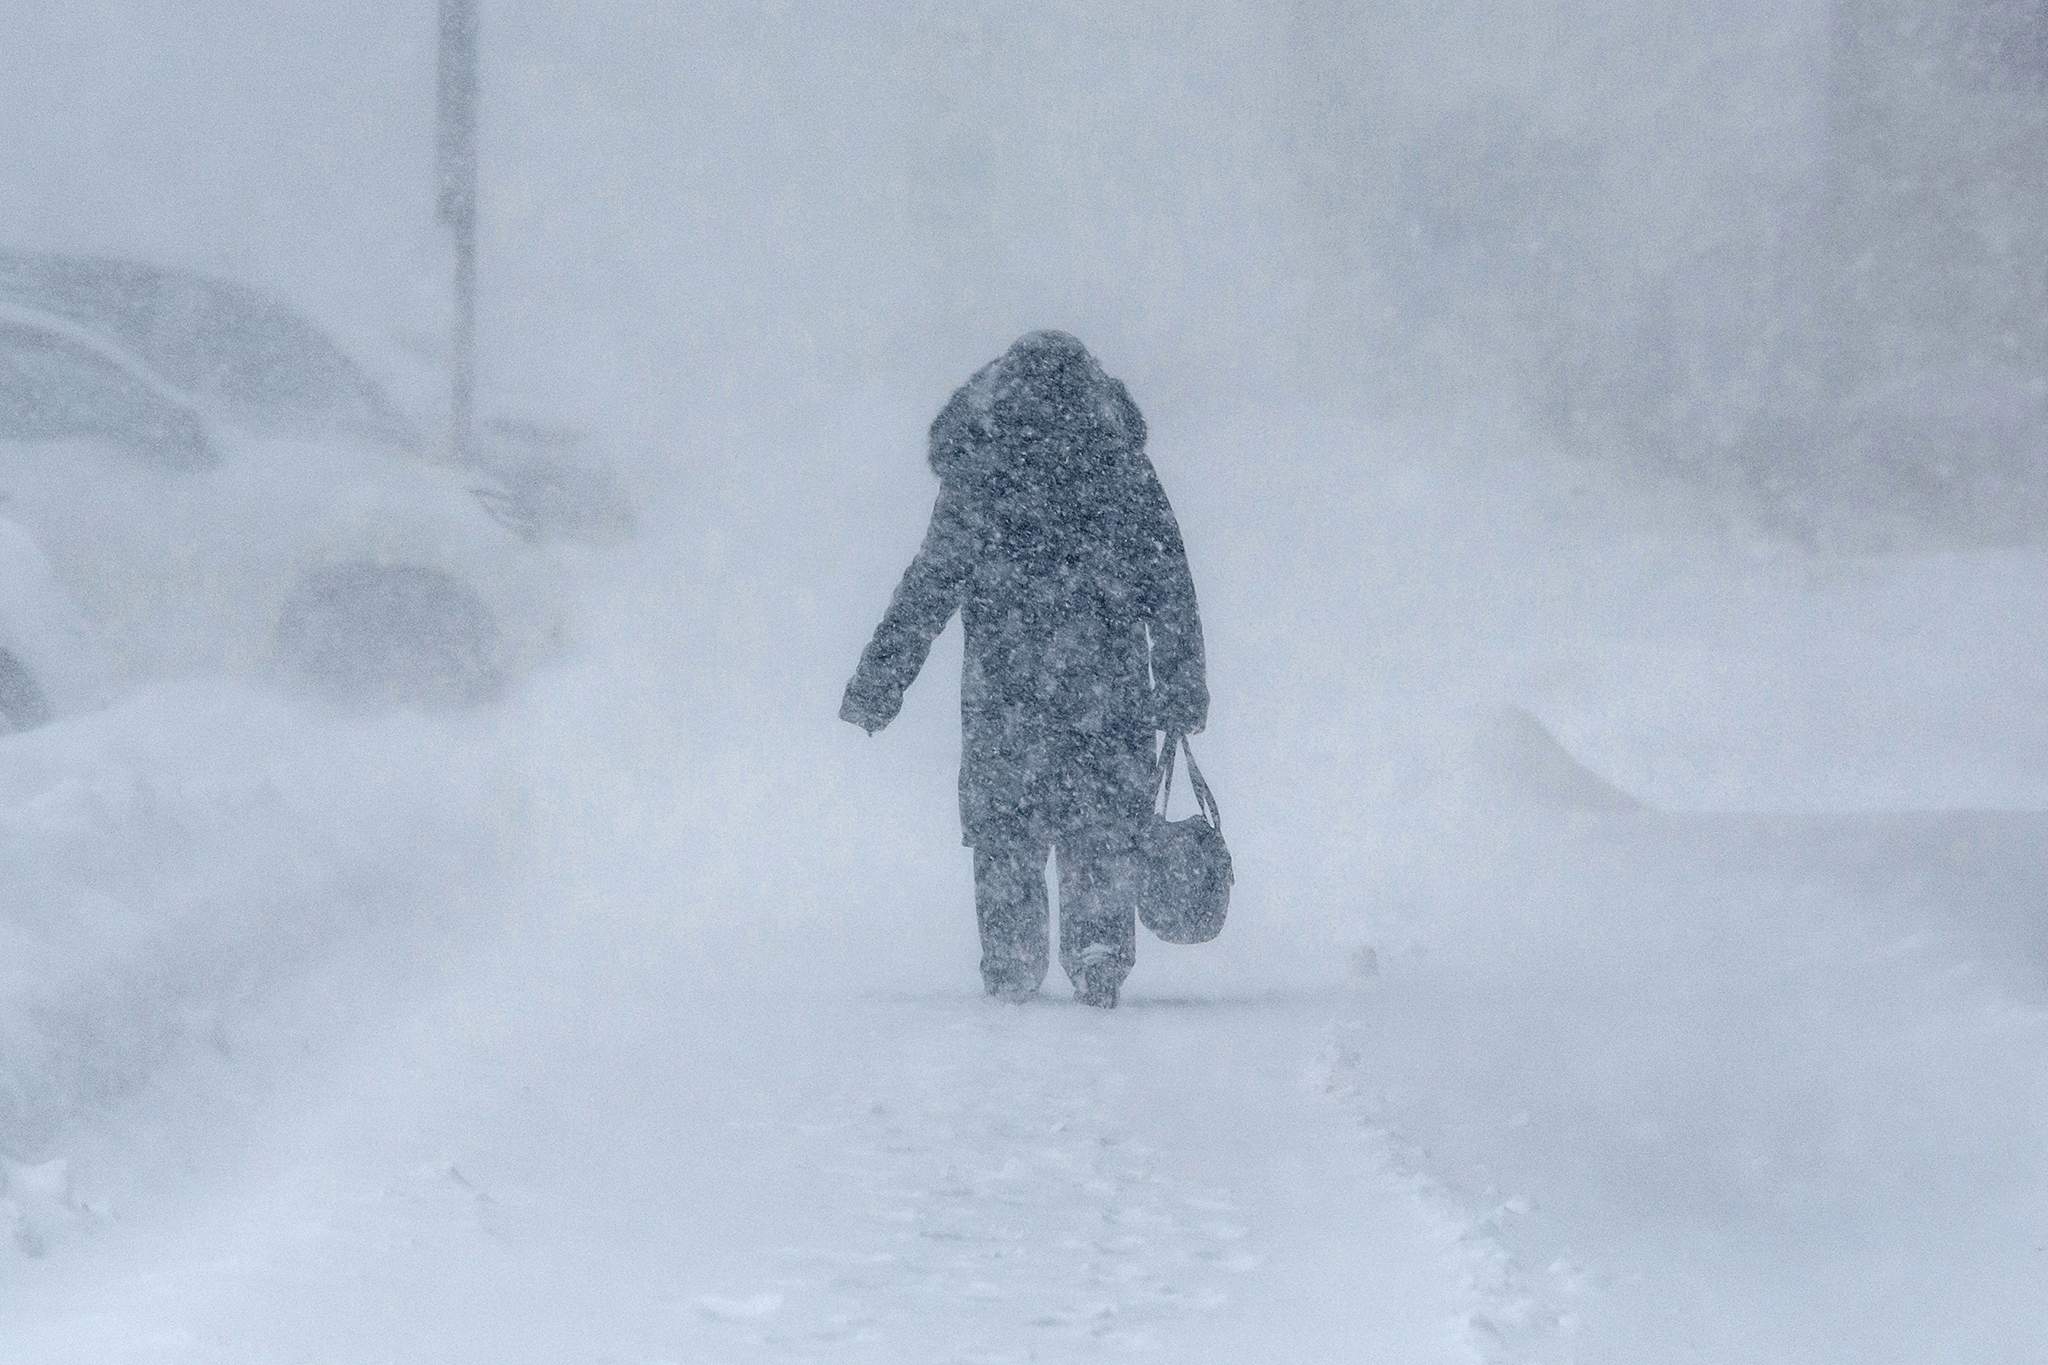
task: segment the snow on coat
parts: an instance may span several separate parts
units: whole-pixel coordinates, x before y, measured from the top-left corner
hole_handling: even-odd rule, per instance
[[[1119,838],[1133,831],[1149,810],[1155,730],[1192,731],[1204,726],[1208,703],[1201,626],[1179,527],[1145,449],[1145,424],[1128,394],[1077,340],[1058,331],[1028,334],[956,392],[932,425],[930,460],[942,483],[928,532],[848,686],[841,715],[872,731],[892,720],[936,637],[957,609],[965,629],[960,800],[965,843],[976,845],[1027,839]]]

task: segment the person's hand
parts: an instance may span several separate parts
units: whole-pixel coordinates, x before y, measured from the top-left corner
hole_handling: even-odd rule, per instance
[[[858,726],[871,736],[881,730],[889,723],[890,717],[881,713],[856,695],[850,688],[842,703],[839,714],[842,720]]]

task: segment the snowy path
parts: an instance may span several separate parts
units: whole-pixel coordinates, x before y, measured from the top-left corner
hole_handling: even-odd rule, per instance
[[[481,1019],[454,997],[355,1047],[361,1062],[272,1101],[296,1117],[221,1176],[224,1192],[126,1216],[28,1270],[0,1324],[0,1358],[55,1362],[644,1362],[1485,1359],[1487,1248],[1387,1160],[1382,1139],[1327,1093],[1316,1060],[1343,1002],[1325,994],[1136,998],[1112,1017],[1083,1010],[1055,994],[1020,1010],[964,995],[793,998],[779,1009],[628,994],[597,1015],[547,1009]]]

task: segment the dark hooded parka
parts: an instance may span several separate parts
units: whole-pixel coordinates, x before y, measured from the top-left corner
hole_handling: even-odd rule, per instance
[[[1017,841],[1114,843],[1134,833],[1150,808],[1155,730],[1189,732],[1203,728],[1208,704],[1202,633],[1178,524],[1145,450],[1146,426],[1122,384],[1108,377],[1082,343],[1062,332],[1026,335],[954,394],[932,426],[929,459],[942,484],[928,531],[847,689],[841,715],[873,731],[891,720],[949,617],[960,610],[965,630],[960,801],[966,844],[984,846]]]

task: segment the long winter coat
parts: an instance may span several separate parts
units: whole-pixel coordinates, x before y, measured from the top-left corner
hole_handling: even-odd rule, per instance
[[[1133,833],[1149,809],[1155,730],[1195,731],[1205,724],[1208,702],[1201,628],[1180,532],[1144,447],[1145,425],[1127,393],[1072,336],[1050,332],[1029,334],[957,392],[932,426],[930,459],[942,485],[928,531],[847,689],[841,716],[874,731],[893,718],[936,637],[957,609],[965,626],[960,801],[965,843],[978,846],[1017,841],[1117,840]]]

